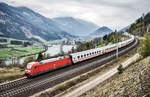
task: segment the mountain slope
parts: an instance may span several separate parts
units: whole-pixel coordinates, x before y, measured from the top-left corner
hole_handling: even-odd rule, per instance
[[[127,30],[127,32],[128,32],[135,35],[143,36],[145,32],[150,32],[150,12],[149,12],[144,16],[142,16],[133,23],[131,25]]]
[[[58,18],[53,18],[53,21],[55,21],[61,29],[62,29],[70,34],[79,36],[83,36],[90,35],[88,34],[94,31],[94,30],[98,28],[98,26],[97,25],[90,22],[85,21],[83,20],[70,17],[56,17]]]
[[[110,34],[109,33],[113,32],[111,29],[105,26],[99,28],[98,29],[91,33],[91,35],[96,36],[102,36],[106,34]]]
[[[48,40],[53,40],[65,38],[70,38],[75,37],[71,35],[59,28],[55,22],[50,19],[47,18],[25,7],[13,7],[8,5],[4,3],[0,3],[0,36],[7,37],[9,37],[19,39],[35,40],[44,42]]]

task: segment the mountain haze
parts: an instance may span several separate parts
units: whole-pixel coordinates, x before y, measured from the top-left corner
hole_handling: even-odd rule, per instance
[[[119,32],[124,32],[131,26],[129,25],[119,30]]]
[[[28,8],[24,7],[14,7],[4,3],[0,3],[0,36],[3,37],[13,38],[17,39],[26,40],[34,40],[43,42],[51,40],[57,40],[65,38],[70,39],[71,39],[79,37],[89,37],[92,35],[99,35],[101,36],[109,33],[113,31],[107,27],[100,27],[97,25],[88,21],[82,20],[77,18],[69,17],[65,17],[49,18],[45,17],[34,11]]]
[[[102,36],[110,33],[113,32],[111,29],[105,26],[101,27],[96,30],[89,35],[98,36]]]
[[[13,7],[8,5],[4,3],[0,3],[0,36],[14,38],[18,39],[35,40],[44,42],[48,40],[53,40],[65,38],[73,38],[74,36],[69,34],[58,27],[56,23],[52,20],[41,15],[25,7]]]
[[[78,19],[71,17],[56,17],[58,18],[53,18],[53,21],[55,21],[61,29],[62,29],[72,35],[81,36],[89,35],[90,33],[94,31],[98,28],[100,27],[98,26],[97,25],[90,22],[85,21],[80,19]]]

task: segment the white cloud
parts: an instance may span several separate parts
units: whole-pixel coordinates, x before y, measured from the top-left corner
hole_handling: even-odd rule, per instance
[[[32,9],[37,12],[38,12],[43,15],[50,18],[57,17],[66,16],[70,16],[86,20],[91,21],[99,25],[100,26],[107,26],[113,29],[119,29],[132,23],[133,22],[144,13],[150,11],[150,1],[148,0],[0,0],[0,1],[5,2],[12,5],[17,6],[24,6]]]

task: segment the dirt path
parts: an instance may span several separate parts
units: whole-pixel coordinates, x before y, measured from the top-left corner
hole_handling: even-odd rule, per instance
[[[72,91],[68,93],[63,95],[63,97],[73,97],[71,96],[76,97],[77,97],[81,95],[87,91],[88,91],[95,87],[109,78],[118,73],[118,72],[117,68],[119,67],[114,67],[114,68],[110,70],[102,75],[93,80],[88,83],[87,83],[80,87],[75,89]],[[126,61],[122,63],[124,69],[125,68],[129,66],[129,65],[135,62],[140,59],[140,55],[139,54],[135,54],[134,56],[130,58]]]

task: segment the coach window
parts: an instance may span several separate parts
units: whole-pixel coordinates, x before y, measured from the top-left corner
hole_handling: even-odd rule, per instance
[[[81,56],[78,56],[78,60],[80,57]]]
[[[35,70],[37,67],[38,66],[35,66]]]
[[[88,53],[87,56],[89,55]]]
[[[94,54],[94,52],[91,53]]]
[[[86,57],[86,54],[84,54],[84,57]]]
[[[81,59],[83,56],[84,55],[81,55]]]

